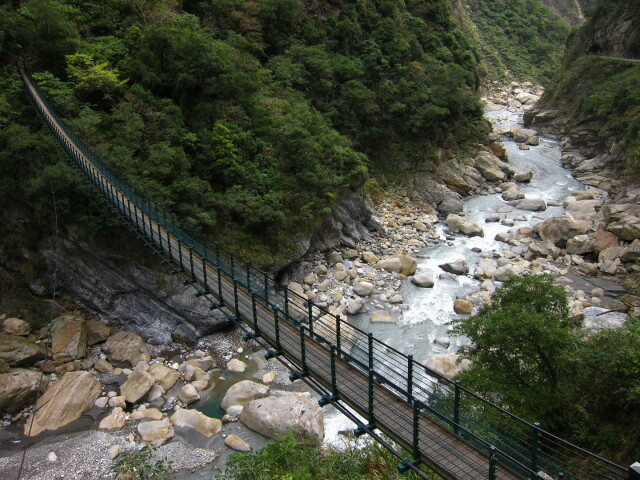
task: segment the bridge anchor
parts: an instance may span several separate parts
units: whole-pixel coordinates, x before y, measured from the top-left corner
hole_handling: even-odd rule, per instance
[[[404,473],[411,469],[411,466],[417,467],[422,462],[419,459],[414,461],[413,462],[406,458],[403,458],[401,463],[397,466],[397,471],[400,473]]]
[[[323,395],[318,401],[319,407],[323,407],[329,404],[339,401],[339,397],[336,395]]]
[[[376,428],[375,425],[371,424],[366,424],[368,425],[362,425],[356,428],[353,433],[357,437],[359,437],[363,435],[368,431],[372,431]]]

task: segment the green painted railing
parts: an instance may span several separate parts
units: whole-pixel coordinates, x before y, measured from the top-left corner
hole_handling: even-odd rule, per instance
[[[425,440],[437,446],[443,441],[426,430],[423,418],[428,417],[486,455],[489,463],[481,469],[483,478],[602,479],[621,480],[634,478],[634,471],[611,462],[576,446],[519,418],[462,386],[443,377],[406,355],[327,311],[314,305],[312,301],[277,283],[273,278],[219,246],[185,232],[176,226],[176,221],[115,175],[68,129],[23,71],[27,93],[44,123],[48,125],[75,167],[81,171],[114,212],[119,216],[167,263],[173,266],[173,272],[185,275],[185,284],[193,284],[199,296],[212,297],[211,308],[224,306],[250,328],[247,338],[263,337],[270,344],[267,357],[276,357],[285,352],[295,352],[293,379],[308,377],[308,341],[326,345],[326,377],[313,385],[322,394],[321,405],[347,399],[349,394],[337,384],[336,362],[345,361],[368,377],[368,406],[361,411],[367,418],[367,425],[352,417],[360,426],[355,433],[373,433],[374,427],[389,430],[386,419],[376,417],[374,392],[382,386],[412,408],[412,438],[405,442],[416,460],[424,456],[422,450]],[[459,471],[438,473],[450,478],[477,478],[475,471],[461,460]],[[265,322],[258,309],[265,306],[273,312],[273,318]],[[399,467],[401,471],[415,468],[415,461],[404,459]],[[294,338],[282,325],[295,326],[299,334]],[[499,466],[505,467],[515,475],[499,474]],[[442,455],[455,456],[456,452],[443,452]]]

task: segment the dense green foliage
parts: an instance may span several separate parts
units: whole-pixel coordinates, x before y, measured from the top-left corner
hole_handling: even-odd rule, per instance
[[[629,320],[624,328],[617,330],[604,330],[586,335],[571,324],[568,314],[566,295],[561,287],[554,285],[552,277],[527,275],[511,278],[495,292],[492,304],[484,305],[476,315],[458,320],[454,331],[471,339],[473,343],[462,352],[464,356],[472,360],[472,368],[458,377],[464,384],[492,398],[512,412],[577,443],[621,462],[632,461],[640,455],[640,332],[640,319]]]
[[[323,449],[312,447],[296,440],[294,434],[288,434],[276,440],[269,441],[266,446],[255,452],[236,454],[229,460],[226,470],[213,478],[220,480],[374,480],[390,480],[415,479],[420,478],[412,472],[401,474],[397,472],[398,459],[378,444],[371,442],[361,449],[352,447],[342,451],[331,449]]]
[[[476,0],[468,2],[471,16],[478,29],[481,42],[483,58],[488,67],[490,78],[501,79],[507,77],[507,71],[517,80],[529,80],[545,84],[552,77],[559,66],[566,38],[569,32],[568,26],[557,14],[541,4],[539,0]]]
[[[156,460],[153,455],[157,451],[157,447],[151,444],[147,444],[138,450],[136,449],[123,452],[118,458],[112,469],[114,474],[114,478],[120,478],[124,477],[133,480],[166,480],[171,470],[171,462],[165,459]]]
[[[476,53],[454,21],[448,0],[345,1],[340,4],[286,0],[175,2],[167,1],[109,0],[93,3],[77,0],[33,0],[1,7],[0,56],[5,63],[22,56],[51,101],[72,127],[106,162],[142,192],[177,216],[184,225],[243,244],[257,243],[284,253],[297,237],[309,235],[330,212],[341,189],[357,186],[376,168],[421,168],[436,161],[438,148],[456,149],[482,138],[485,128],[476,92],[478,82]]]

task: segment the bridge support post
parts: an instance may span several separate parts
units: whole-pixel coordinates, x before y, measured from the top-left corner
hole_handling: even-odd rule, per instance
[[[454,408],[453,412],[454,432],[457,435],[459,435],[460,409],[460,399],[461,401],[460,394],[461,394],[460,381],[456,380],[454,386]]]
[[[335,315],[336,321],[336,350],[337,358],[341,358],[341,319],[340,315]]]
[[[285,319],[289,319],[289,290],[287,285],[284,285],[284,311]]]
[[[497,454],[497,452],[496,447],[492,446],[490,450],[489,463],[489,470],[488,472],[489,476],[489,480],[496,480]]]
[[[331,395],[324,395],[319,399],[318,404],[322,407],[339,400],[337,384],[336,371],[336,349],[335,345],[331,344],[330,347],[330,356],[331,378]]]
[[[300,334],[300,343],[301,361],[302,371],[293,371],[289,376],[290,381],[294,381],[308,375],[306,360],[305,336],[304,331],[304,326],[300,324],[299,328]]]
[[[251,275],[250,266],[249,262],[246,262],[246,287],[248,291],[251,291]]]
[[[313,337],[313,304],[311,299],[308,299],[307,301],[308,317],[309,335],[312,339]]]
[[[279,315],[280,308],[277,305],[273,307],[274,313],[274,320],[275,336],[276,350],[268,350],[265,354],[265,359],[269,360],[278,356],[282,354],[281,346],[280,341]]]
[[[414,355],[410,354],[406,356],[408,360],[407,369],[407,400],[409,403],[412,401],[413,385],[413,356]]]
[[[537,462],[538,463],[539,442],[540,430],[539,428],[540,424],[535,422],[533,425],[531,445],[531,471],[536,472],[538,468]],[[537,478],[536,474],[532,472],[531,477],[533,479]]]
[[[269,306],[269,280],[267,272],[264,272],[264,299],[267,306]]]
[[[223,306],[224,304],[224,299],[222,295],[222,270],[218,263],[217,270],[217,276],[218,292],[219,306]]]

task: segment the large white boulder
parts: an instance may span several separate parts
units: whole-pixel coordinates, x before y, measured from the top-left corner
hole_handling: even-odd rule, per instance
[[[484,233],[483,229],[478,225],[470,220],[455,214],[451,214],[447,216],[445,222],[451,232],[459,232],[467,236],[471,237],[475,236],[479,236],[483,237]]]
[[[233,405],[244,405],[249,402],[256,399],[262,398],[267,396],[269,391],[269,387],[249,380],[244,380],[235,384],[229,388],[222,401],[221,406],[224,410]]]
[[[175,427],[180,427],[189,428],[197,431],[208,438],[220,432],[222,427],[221,419],[211,418],[196,410],[186,409],[179,409],[170,417],[170,423]]]

